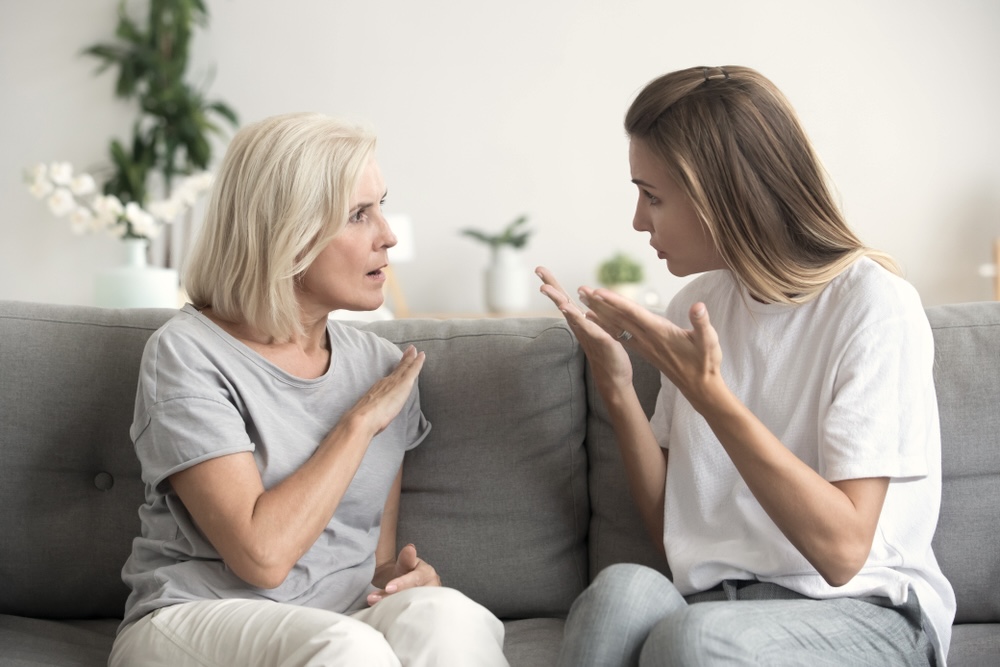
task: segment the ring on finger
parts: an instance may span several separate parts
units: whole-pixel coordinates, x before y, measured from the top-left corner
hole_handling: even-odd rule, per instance
[[[633,338],[632,334],[624,329],[618,334],[617,339],[623,342],[627,342]]]

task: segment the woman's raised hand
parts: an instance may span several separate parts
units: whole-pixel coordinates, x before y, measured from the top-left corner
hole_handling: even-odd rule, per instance
[[[425,352],[419,352],[411,345],[404,352],[396,368],[387,376],[376,382],[362,398],[354,405],[345,418],[361,417],[371,430],[372,437],[383,431],[402,409],[410,395],[425,360]]]
[[[693,329],[682,329],[667,319],[609,290],[584,287],[580,289],[580,299],[590,310],[587,317],[599,323],[602,328],[611,334],[627,338],[627,343],[665,375],[699,411],[723,383],[721,372],[722,353],[717,333],[711,324],[706,306],[700,302],[693,305],[688,312]]]
[[[606,327],[602,321],[591,312],[585,313],[575,304],[550,271],[544,267],[537,267],[536,274],[542,281],[541,292],[551,300],[563,315],[580,344],[591,365],[598,383],[607,383],[608,387],[631,387],[632,379],[632,365],[627,353],[621,344],[622,339],[615,338],[620,330],[614,332]]]
[[[609,290],[581,287],[578,292],[581,302],[589,309],[586,313],[574,304],[566,292],[547,269],[540,267],[535,271],[543,283],[541,290],[561,311],[580,342],[595,371],[599,372],[598,378],[613,382],[631,382],[631,365],[622,345],[632,348],[667,376],[698,410],[722,382],[721,371],[722,353],[716,332],[710,322],[707,309],[703,303],[695,303],[688,312],[693,329],[682,329],[663,317]]]

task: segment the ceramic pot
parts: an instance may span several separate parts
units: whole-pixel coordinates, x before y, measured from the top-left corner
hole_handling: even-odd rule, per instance
[[[95,293],[96,304],[101,307],[116,308],[177,308],[179,304],[179,283],[177,270],[150,266],[147,261],[148,240],[144,239],[124,239],[123,243],[125,258],[122,266],[102,271],[96,276]]]
[[[529,301],[529,272],[523,267],[517,249],[507,245],[501,245],[493,248],[491,265],[485,270],[485,299],[488,310],[493,313],[519,312],[526,309]]]

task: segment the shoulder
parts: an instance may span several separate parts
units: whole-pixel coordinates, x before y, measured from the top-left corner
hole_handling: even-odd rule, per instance
[[[184,357],[188,359],[209,354],[211,349],[225,344],[223,339],[208,321],[193,306],[187,305],[151,335],[146,344],[144,358],[154,362],[160,362],[169,357]]]
[[[328,324],[329,337],[334,348],[347,352],[349,356],[357,360],[371,362],[382,367],[390,367],[398,362],[403,354],[397,345],[373,332],[360,329],[340,321],[331,320]]]
[[[834,311],[857,327],[895,320],[928,326],[924,309],[916,289],[907,281],[868,258],[861,258],[849,267],[839,276],[833,280],[816,299],[825,310]]]

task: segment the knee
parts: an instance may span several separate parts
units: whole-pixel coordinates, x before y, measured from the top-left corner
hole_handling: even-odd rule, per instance
[[[430,628],[448,628],[478,626],[484,626],[502,638],[503,634],[503,625],[491,612],[456,589],[444,587],[421,587],[405,591],[406,595],[400,617],[411,616],[418,618]]]
[[[390,645],[379,631],[363,623],[347,620],[349,622],[340,622],[319,631],[300,645],[296,658],[305,658],[308,664],[327,664],[327,660],[341,664],[359,664],[398,667],[399,662]]]
[[[690,605],[663,619],[651,630],[641,652],[640,665],[672,666],[677,665],[693,666],[717,664],[726,660],[739,662],[739,656],[746,658],[745,650],[733,636],[733,624],[729,619],[730,614],[739,612],[728,602],[709,602]]]
[[[636,600],[648,599],[651,597],[672,602],[682,601],[682,597],[664,575],[653,569],[642,565],[627,563],[617,563],[604,568],[596,577],[581,597],[585,597],[588,601],[602,606],[620,604],[631,604]]]

